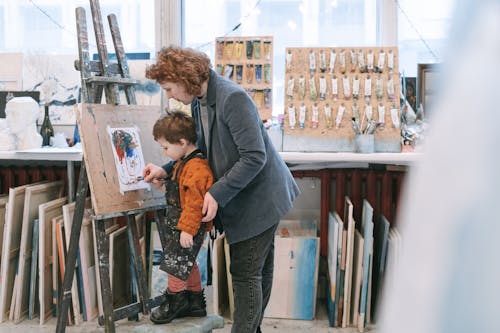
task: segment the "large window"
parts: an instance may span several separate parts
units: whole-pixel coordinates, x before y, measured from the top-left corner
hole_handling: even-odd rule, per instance
[[[365,46],[376,45],[377,39],[376,33],[377,29],[377,1],[371,0],[333,0],[329,1],[307,0],[217,0],[212,1],[198,0],[183,1],[183,13],[184,45],[198,49],[207,53],[213,60],[215,48],[214,42],[216,37],[227,36],[247,36],[270,35],[274,37],[273,104],[273,115],[283,113],[283,89],[286,47],[317,46]]]
[[[0,52],[11,52],[61,54],[74,54],[78,53],[75,17],[75,7],[84,7],[86,11],[90,48],[90,52],[96,52],[95,40],[92,23],[89,0],[0,0]],[[127,52],[154,52],[155,47],[154,16],[154,0],[106,0],[100,2],[103,21],[109,53],[114,50],[107,22],[107,14],[114,13],[117,17],[126,53]]]
[[[421,0],[417,1],[411,0],[400,0],[396,2],[398,7],[398,43],[400,58],[400,71],[410,77],[417,77],[417,63],[437,63],[442,62],[445,49],[448,43],[448,36],[452,13],[455,2],[454,0]]]

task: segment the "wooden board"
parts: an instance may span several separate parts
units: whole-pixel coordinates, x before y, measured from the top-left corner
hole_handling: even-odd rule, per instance
[[[92,200],[92,206],[96,216],[105,216],[131,210],[160,206],[165,203],[164,193],[151,187],[151,190],[142,189],[120,193],[120,182],[114,158],[111,140],[106,127],[119,128],[137,127],[139,132],[141,145],[145,163],[153,163],[157,165],[163,165],[166,161],[159,146],[154,140],[152,134],[152,129],[155,122],[160,116],[160,107],[154,106],[119,105],[115,106],[103,104],[82,104],[81,109],[81,116],[79,120],[79,128],[82,141]]]
[[[337,269],[338,261],[337,263],[338,255],[337,256],[338,248],[338,235],[339,231],[338,229],[337,214],[333,215],[330,211],[328,218],[328,252],[327,256],[328,270],[327,279],[328,283],[327,288],[327,299],[326,301],[330,327],[334,327],[334,321],[335,315],[334,313],[335,305],[338,299],[338,295],[336,294],[337,284]]]
[[[85,299],[85,308],[87,321],[93,320],[98,314],[98,312],[96,282],[96,262],[94,254],[94,245],[92,231],[92,219],[88,218],[83,218],[80,241],[81,266],[83,281],[83,287]]]
[[[229,310],[229,317],[232,321],[233,320],[234,310],[234,296],[233,289],[232,276],[230,270],[230,252],[229,245],[227,241],[227,238],[224,238],[224,250],[225,258],[226,270],[227,288],[228,292]]]
[[[225,239],[225,235],[218,235],[213,244],[212,253],[213,275],[213,303],[214,313],[227,318],[232,317],[229,308],[229,293],[232,294],[232,290],[228,290],[228,288],[225,253],[224,247]]]
[[[339,285],[339,301],[337,302],[336,325],[338,327],[342,327],[344,319],[344,305],[345,283],[346,262],[347,250],[347,230],[343,229],[342,230],[341,253],[341,261],[339,279],[338,283]]]
[[[46,203],[39,206],[39,261],[38,266],[39,286],[40,324],[44,324],[52,315],[53,298],[52,293],[53,284],[52,277],[52,267],[53,263],[52,256],[52,219],[62,214],[62,206],[67,203],[67,198],[63,197]]]
[[[39,307],[40,303],[37,299],[37,290],[38,274],[31,274],[30,281],[29,300],[29,304],[28,319],[33,320]],[[32,253],[31,260],[31,272],[38,272],[38,265],[39,235],[39,220],[35,218],[33,225]]]
[[[16,273],[15,279],[12,296],[11,302],[10,303],[9,320],[12,321],[14,320],[14,316],[17,299],[17,295],[19,287],[19,278],[17,274]]]
[[[387,241],[389,232],[390,224],[386,217],[382,215],[379,221],[374,226],[374,240],[373,249],[374,253],[373,260],[373,280],[372,278],[373,288],[371,306],[371,315],[373,319],[377,317],[378,298],[382,290],[385,267],[385,262],[387,250]]]
[[[33,220],[38,218],[39,209],[39,205],[55,199],[61,197],[63,190],[63,181],[57,181],[48,183],[30,186],[26,188],[21,236],[20,250],[19,255],[18,270],[17,274],[19,279],[18,290],[16,297],[14,318],[14,322],[18,323],[27,315],[29,299],[29,286],[31,270],[30,261],[32,250],[32,242]]]
[[[350,322],[350,309],[352,286],[352,272],[353,256],[354,240],[355,222],[353,216],[353,206],[349,198],[346,195],[345,199],[344,214],[344,222],[347,223],[347,238],[345,270],[344,283],[344,300],[343,310],[342,327],[344,328],[348,326]]]
[[[9,189],[9,197],[7,206],[6,219],[4,230],[4,237],[2,247],[2,254],[0,276],[0,322],[4,321],[8,318],[14,289],[16,270],[21,238],[21,232],[24,206],[25,194],[26,188],[31,185],[26,185]]]
[[[352,288],[351,315],[351,325],[356,326],[358,321],[361,287],[363,275],[362,267],[363,251],[364,241],[363,237],[359,231],[355,229],[354,244],[353,271],[352,278]]]
[[[245,89],[253,99],[257,107],[261,119],[266,120],[272,119],[272,106],[273,50],[273,36],[226,36],[216,38],[215,70],[220,74]],[[260,70],[260,76],[256,73]]]
[[[28,185],[9,189],[9,198],[6,211],[6,217],[4,238],[2,246],[2,253],[0,277],[1,281],[0,286],[0,321],[3,322],[8,318],[10,312],[10,308],[15,282],[15,277],[16,273],[15,268],[17,261],[19,249],[22,221],[22,213],[24,205],[25,190]]]
[[[128,305],[130,301],[132,277],[131,276],[130,255],[127,231],[127,227],[125,226],[111,233],[109,237],[109,244],[110,278],[113,300],[113,308],[118,308],[122,306]]]
[[[4,232],[4,227],[6,220],[6,210],[8,199],[8,195],[0,195],[0,259],[1,257]]]
[[[333,313],[334,319],[334,323],[333,323],[335,327],[339,326],[339,320],[341,320],[339,314],[339,309],[343,304],[343,298],[340,296],[343,296],[344,269],[342,269],[342,251],[343,245],[344,227],[344,223],[336,211],[334,214],[337,224],[337,231],[338,236],[337,245],[338,246],[337,251],[337,275],[336,292],[335,290],[336,297],[336,301],[334,305]]]
[[[135,215],[135,221],[138,233],[139,241],[141,252],[141,256],[143,264],[143,268],[146,273],[146,218],[146,213],[142,213],[140,214]]]
[[[374,226],[373,221],[373,209],[367,200],[363,200],[362,221],[362,227],[363,237],[365,241],[363,252],[363,273],[362,286],[360,298],[360,315],[358,319],[358,330],[362,333],[366,325],[366,320],[367,306],[370,301],[368,298],[369,280],[371,276],[371,268],[370,264],[373,251],[373,230]]]

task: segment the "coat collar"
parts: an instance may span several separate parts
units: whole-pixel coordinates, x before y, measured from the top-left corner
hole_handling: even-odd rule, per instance
[[[217,79],[218,74],[210,68],[207,91],[207,105],[209,105],[213,108],[216,103],[216,86],[215,82]]]

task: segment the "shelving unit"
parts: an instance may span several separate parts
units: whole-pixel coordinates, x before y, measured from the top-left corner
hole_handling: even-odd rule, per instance
[[[273,57],[273,36],[254,36],[252,37],[222,37],[216,38],[216,46],[215,67],[217,72],[232,81],[244,88],[253,99],[263,120],[267,120],[272,118],[272,89],[273,65],[272,61]]]

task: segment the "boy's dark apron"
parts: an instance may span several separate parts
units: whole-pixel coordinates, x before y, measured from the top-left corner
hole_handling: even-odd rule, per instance
[[[205,224],[202,223],[197,233],[193,238],[193,245],[189,248],[183,248],[180,243],[180,231],[177,226],[180,216],[182,210],[180,205],[178,175],[186,163],[193,158],[203,158],[199,149],[197,149],[181,161],[173,176],[169,175],[165,181],[166,199],[166,205],[167,205],[165,217],[166,231],[166,244],[163,244],[163,260],[160,265],[160,269],[184,281],[187,279],[192,269],[199,251],[204,240],[205,230]]]

